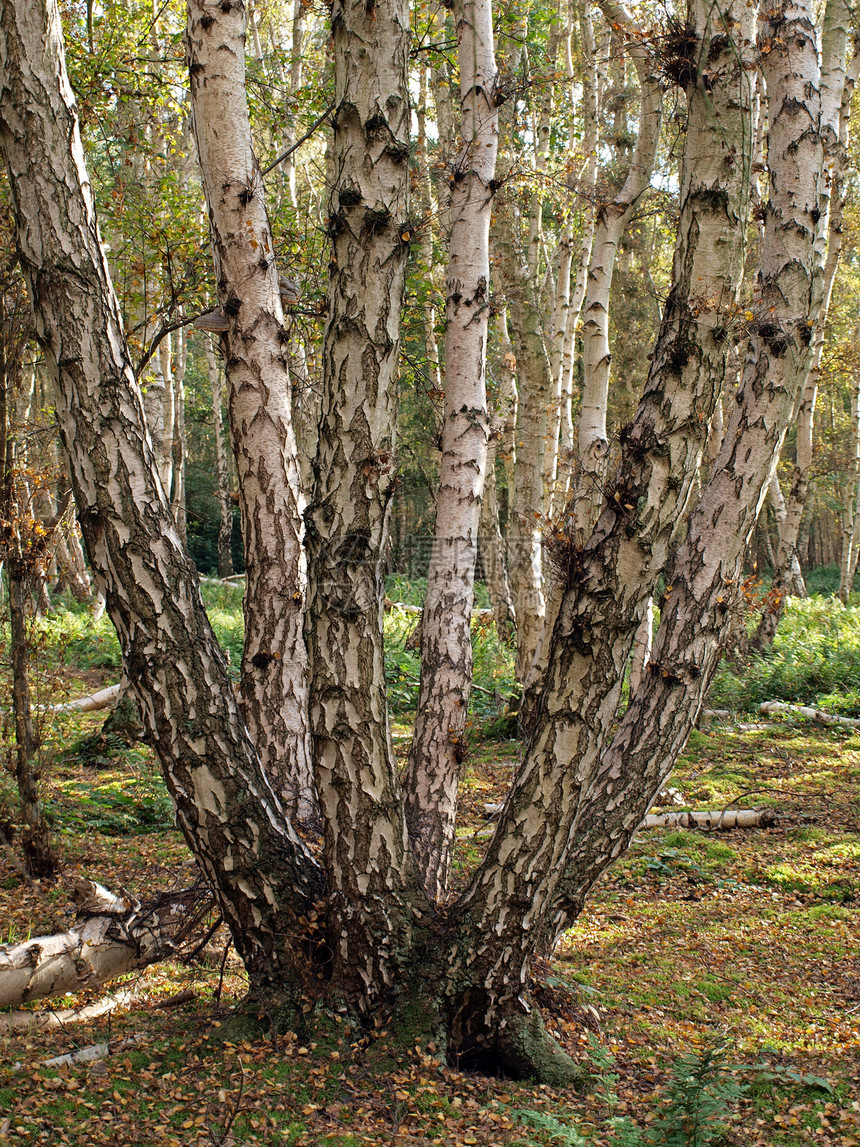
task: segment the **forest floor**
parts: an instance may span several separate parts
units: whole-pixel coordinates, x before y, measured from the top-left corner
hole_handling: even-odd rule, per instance
[[[194,965],[163,963],[127,980],[135,996],[125,1008],[96,1021],[0,1039],[0,1143],[127,1147],[269,1144],[353,1146],[360,1144],[437,1145],[694,1145],[720,1142],[746,1147],[807,1144],[860,1146],[860,737],[850,731],[773,723],[695,731],[672,782],[690,808],[773,807],[784,817],[775,828],[720,833],[645,831],[594,891],[576,927],[566,936],[554,962],[535,969],[535,993],[549,1027],[591,1075],[583,1092],[565,1092],[461,1073],[438,1062],[432,1046],[403,1047],[382,1028],[370,1039],[333,1021],[323,1030],[278,1039],[229,1040],[229,1012],[245,990],[241,969],[219,935]],[[145,749],[122,751],[108,744],[98,767],[84,767],[73,757],[55,760],[43,778],[53,811],[64,874],[98,879],[111,889],[142,893],[189,883],[188,852],[170,822],[169,803]],[[476,743],[464,777],[457,864],[461,881],[478,859],[490,830],[483,804],[501,799],[517,757],[514,743]],[[27,886],[7,854],[0,859],[0,916],[5,942],[62,929],[71,919],[62,885]],[[107,1041],[112,1054],[89,1063],[46,1066],[51,1057]],[[101,717],[68,718],[59,734],[67,744]],[[400,725],[396,751],[405,757],[408,727]],[[83,993],[60,1006],[86,1002],[98,993]]]

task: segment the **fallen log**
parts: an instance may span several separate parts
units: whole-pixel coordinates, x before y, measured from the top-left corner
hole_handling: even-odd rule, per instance
[[[125,974],[179,953],[181,945],[195,933],[212,908],[211,894],[198,883],[188,890],[159,895],[145,905],[135,898],[116,895],[93,881],[74,878],[69,883],[71,896],[78,908],[78,922],[66,932],[0,946],[0,1007],[18,1006],[29,1001],[77,992],[86,987],[98,986]]]
[[[49,712],[57,713],[73,711],[84,712],[95,711],[110,707],[119,697],[122,683],[119,683],[71,701],[47,707]]]
[[[384,600],[384,610],[387,612],[393,609],[396,609],[406,613],[420,616],[423,612],[423,607],[401,602],[394,601],[386,597]],[[491,621],[494,617],[494,610],[487,608],[473,608],[471,615],[473,619],[485,621]]]
[[[778,821],[779,816],[772,808],[760,809],[705,811],[682,811],[648,814],[639,825],[639,830],[655,828],[695,828],[709,831],[739,828],[749,828],[770,827]]]
[[[74,1023],[85,1023],[105,1015],[119,1007],[127,1006],[135,997],[135,990],[131,989],[111,993],[90,1004],[81,1007],[35,1011],[29,1010],[17,1010],[0,1014],[0,1036],[23,1032],[29,1033],[48,1030],[58,1027],[65,1028]]]
[[[779,814],[769,808],[743,810],[679,811],[647,814],[636,831],[655,828],[695,828],[708,831],[747,828],[769,827],[779,821]],[[495,819],[500,814],[503,807],[502,803],[486,803],[483,808],[488,819]]]
[[[758,709],[762,714],[785,713],[791,715],[796,715],[826,726],[839,725],[854,728],[860,728],[860,719],[841,716],[811,707],[777,701],[769,701],[761,704]]]

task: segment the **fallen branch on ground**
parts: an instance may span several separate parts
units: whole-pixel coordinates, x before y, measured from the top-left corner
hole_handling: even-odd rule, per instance
[[[761,704],[759,710],[762,714],[783,713],[800,716],[825,726],[840,725],[855,728],[860,728],[860,719],[841,716],[811,707],[787,703],[779,701],[769,701]]]
[[[726,830],[734,828],[749,828],[768,827],[779,821],[779,814],[769,808],[739,810],[683,811],[648,814],[640,824],[637,831],[654,828],[696,828],[706,830]],[[484,808],[486,816],[493,819],[500,814],[503,805],[499,803],[485,803]]]
[[[100,710],[111,706],[119,697],[121,685],[116,684],[96,692],[68,702],[50,706],[48,711],[56,713],[71,711],[87,712]]]
[[[54,1009],[41,1011],[19,1010],[0,1014],[0,1034],[5,1035],[22,1032],[32,1032],[48,1030],[58,1027],[66,1028],[68,1025],[87,1022],[99,1018],[119,1007],[127,1005],[135,998],[136,991],[129,989],[111,993],[90,1004],[77,1008]]]
[[[655,828],[695,828],[707,830],[726,830],[736,828],[751,828],[770,827],[778,821],[779,815],[772,808],[763,809],[694,811],[667,812],[656,814],[648,814],[639,825],[639,830]]]
[[[393,609],[397,609],[408,614],[419,615],[423,614],[423,607],[395,601],[385,597],[384,602],[384,609],[387,612]],[[487,609],[479,608],[472,610],[471,618],[476,619],[489,621],[494,618],[494,609]]]
[[[160,895],[145,904],[133,898],[117,896],[93,881],[74,878],[70,881],[71,895],[78,908],[78,921],[68,932],[36,938],[0,947],[0,1007],[13,1006],[34,1000],[79,991],[85,987],[98,986],[126,973],[180,953],[181,945],[196,935],[212,909],[211,894],[199,884],[187,890]]]

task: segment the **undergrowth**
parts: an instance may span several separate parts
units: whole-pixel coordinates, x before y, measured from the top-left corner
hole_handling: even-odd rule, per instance
[[[753,656],[741,675],[728,661],[720,667],[711,690],[710,702],[714,707],[753,711],[764,701],[778,700],[816,706],[846,715],[860,716],[860,606],[844,606],[837,598],[814,596],[807,599],[790,599],[778,629],[772,650],[766,654]]]

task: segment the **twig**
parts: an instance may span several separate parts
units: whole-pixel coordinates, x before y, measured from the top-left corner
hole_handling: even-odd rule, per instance
[[[327,118],[335,108],[335,104],[333,102],[318,119],[314,123],[302,137],[277,158],[261,172],[261,176],[264,177],[297,150],[317,129]]]
[[[228,937],[225,947],[220,967],[218,986],[214,997],[216,1006],[220,1003],[227,958],[232,942],[232,938]]]
[[[150,345],[135,370],[135,379],[139,380],[144,370],[153,357],[162,340],[169,334],[176,330],[189,325],[194,321],[194,316],[187,318],[183,318],[170,323],[162,324],[154,336]]]
[[[197,957],[197,956],[203,949],[220,926],[223,918],[219,915],[214,923],[200,942],[191,952],[182,957],[182,962],[188,964]]]

